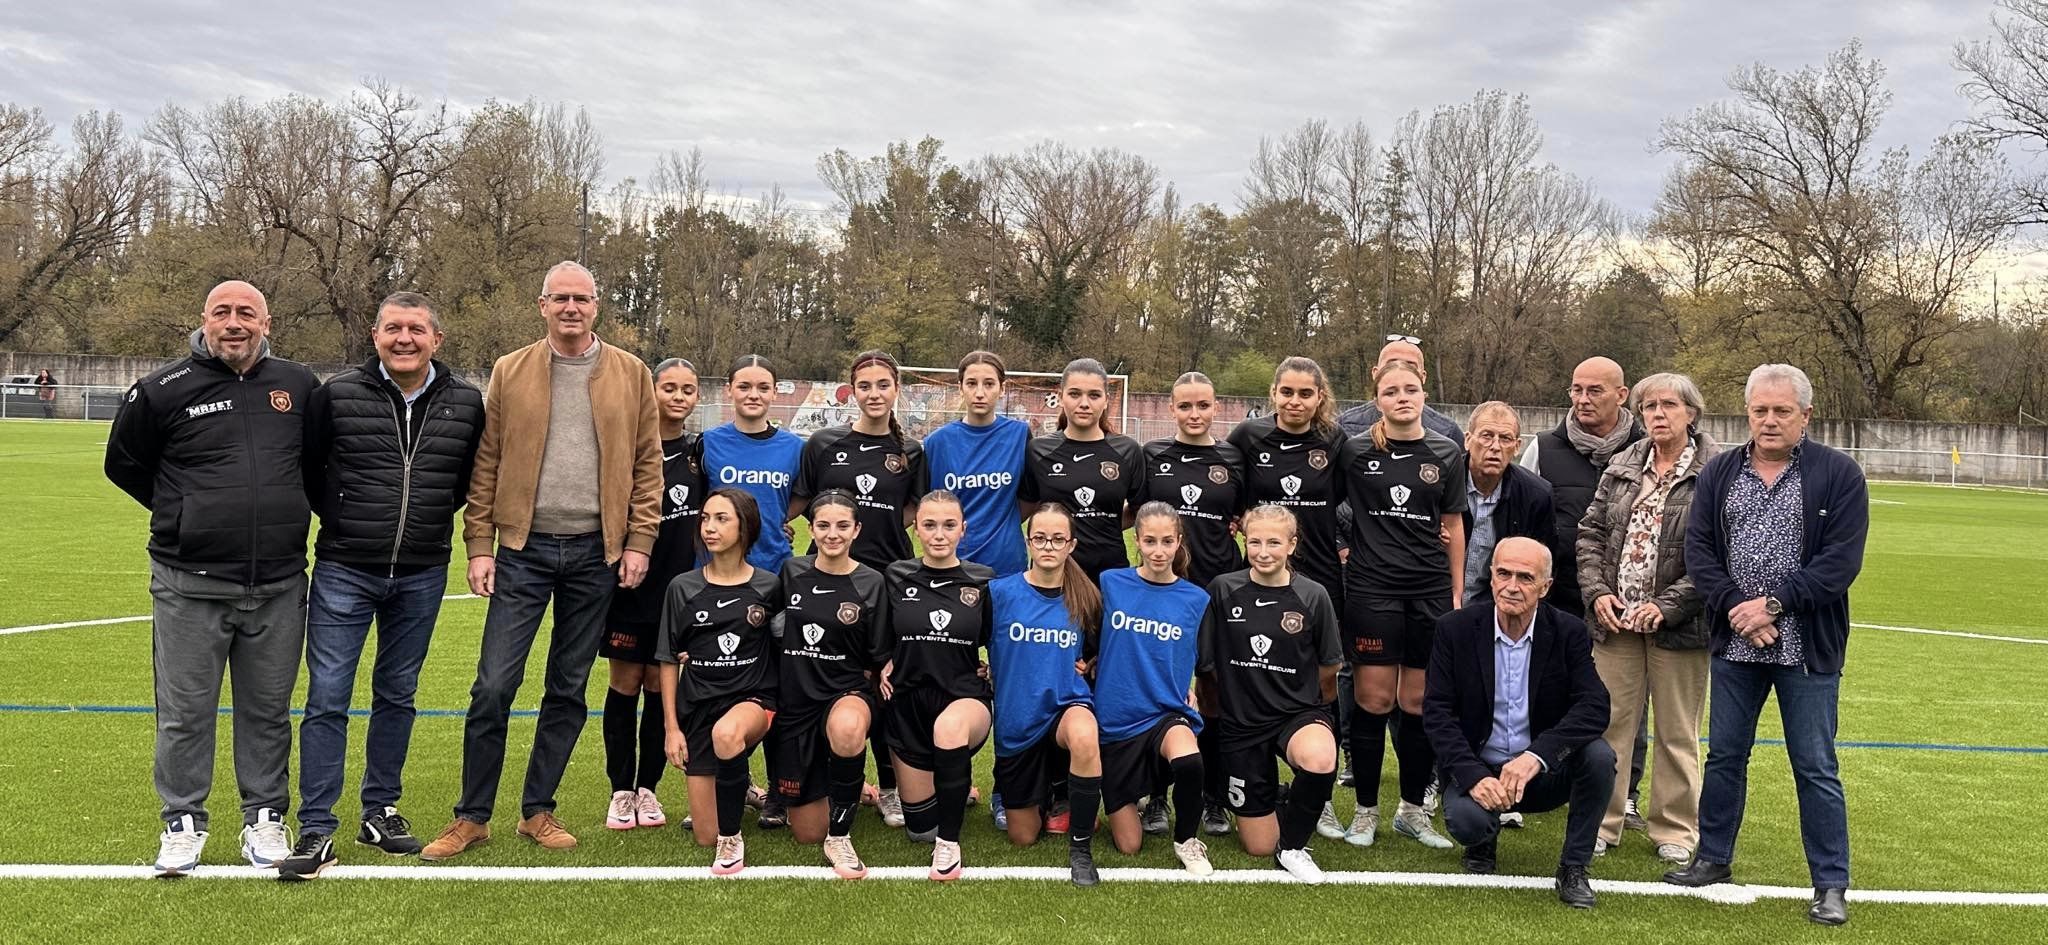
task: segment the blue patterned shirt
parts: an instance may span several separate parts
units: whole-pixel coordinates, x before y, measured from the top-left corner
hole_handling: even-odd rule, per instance
[[[1743,448],[1742,465],[1730,487],[1724,505],[1729,576],[1745,600],[1766,596],[1800,568],[1803,545],[1803,506],[1800,457],[1804,438],[1775,482],[1767,485],[1752,465],[1753,443]],[[1720,655],[1732,661],[1803,666],[1804,646],[1797,617],[1789,611],[1776,617],[1778,640],[1767,647],[1754,647],[1739,634],[1733,635]]]

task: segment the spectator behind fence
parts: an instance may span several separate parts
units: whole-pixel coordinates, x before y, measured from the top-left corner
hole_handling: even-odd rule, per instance
[[[487,839],[502,772],[510,711],[542,618],[553,600],[554,625],[547,653],[543,693],[522,795],[519,833],[548,849],[572,849],[578,842],[556,817],[554,796],[586,718],[585,686],[597,653],[613,587],[636,588],[646,575],[660,520],[663,477],[659,422],[651,372],[638,357],[600,341],[593,331],[599,300],[591,273],[579,264],[563,261],[548,271],[537,303],[547,330],[543,339],[498,359],[490,378],[484,432],[473,470],[464,523],[470,589],[489,601],[464,735],[461,796],[453,820],[421,853],[422,859],[445,860]]]
[[[332,809],[342,789],[351,699],[372,619],[378,629],[355,841],[393,855],[417,854],[421,845],[397,807],[415,711],[414,695],[445,590],[455,511],[463,505],[484,420],[482,392],[433,358],[443,339],[439,318],[424,295],[401,291],[382,301],[370,334],[377,357],[330,379],[310,397],[306,448],[308,497],[321,519],[310,591],[306,643],[307,696],[300,732],[300,836],[290,856],[278,866],[283,879],[311,879],[337,860],[332,839],[340,825]]]
[[[44,419],[54,419],[56,415],[56,400],[58,383],[49,370],[43,369],[37,375],[34,382],[37,388],[37,396],[43,411]]]
[[[1685,544],[1687,569],[1702,600],[1712,654],[1708,752],[1701,800],[1700,845],[1691,865],[1665,875],[1667,882],[1695,887],[1728,881],[1747,797],[1747,772],[1762,705],[1775,689],[1798,798],[1801,834],[1814,892],[1809,919],[1833,926],[1847,922],[1845,895],[1850,880],[1846,803],[1835,751],[1839,689],[1850,627],[1848,592],[1861,567],[1868,528],[1868,493],[1862,470],[1847,455],[1805,437],[1812,410],[1812,385],[1803,371],[1786,364],[1765,364],[1751,372],[1744,391],[1751,441],[1708,462],[1698,477]]]
[[[254,867],[271,868],[291,851],[282,818],[289,800],[290,703],[304,637],[306,606],[306,540],[310,519],[302,471],[304,411],[318,380],[303,365],[269,356],[270,318],[264,296],[247,282],[228,281],[210,291],[187,356],[141,379],[128,390],[109,434],[104,470],[109,480],[151,511],[152,652],[157,725],[153,776],[166,824],[154,870],[161,876],[182,875],[197,867],[208,833],[207,800],[214,770],[217,716],[223,669],[233,674],[234,769],[243,811],[242,854]]]
[[[1617,453],[1606,468],[1579,530],[1576,551],[1596,663],[1614,706],[1604,739],[1618,756],[1630,747],[1643,723],[1646,694],[1655,719],[1657,756],[1649,804],[1642,810],[1658,856],[1677,865],[1687,862],[1697,841],[1700,785],[1699,733],[1708,677],[1707,628],[1684,558],[1684,542],[1696,477],[1704,463],[1719,451],[1716,443],[1696,429],[1705,404],[1697,386],[1685,375],[1664,373],[1650,376],[1636,384],[1631,403],[1649,434]],[[1621,842],[1629,785],[1619,778],[1600,832],[1602,849]]]

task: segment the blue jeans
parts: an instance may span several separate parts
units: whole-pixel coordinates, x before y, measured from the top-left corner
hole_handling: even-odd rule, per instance
[[[1731,864],[1747,798],[1748,767],[1762,706],[1772,690],[1776,689],[1787,751],[1795,780],[1802,840],[1814,888],[1847,888],[1849,884],[1849,852],[1846,802],[1835,750],[1840,674],[1810,673],[1803,668],[1726,660],[1715,657],[1710,682],[1708,749],[1700,807],[1700,860]]]
[[[522,793],[521,818],[556,809],[555,793],[588,715],[584,690],[600,644],[604,620],[619,574],[605,559],[604,539],[599,532],[567,537],[533,532],[522,549],[498,548],[494,592],[487,609],[477,670],[465,726],[461,796],[454,811],[458,818],[484,824],[491,819],[504,763],[509,716],[545,611],[552,599],[554,620],[546,655],[544,690]]]
[[[357,672],[373,617],[379,636],[372,676],[372,697],[360,798],[364,813],[397,803],[415,715],[414,699],[447,582],[446,566],[394,579],[328,561],[316,561],[312,574],[306,633],[307,700],[300,730],[301,831],[333,834],[339,825],[331,809],[340,796],[347,752],[347,726]]]

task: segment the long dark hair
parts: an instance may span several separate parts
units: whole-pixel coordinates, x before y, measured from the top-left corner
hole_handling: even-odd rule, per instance
[[[1272,387],[1269,392],[1270,407],[1277,416],[1279,403],[1270,391],[1277,391],[1278,382],[1283,374],[1292,371],[1310,375],[1319,393],[1318,407],[1311,419],[1310,428],[1320,437],[1334,437],[1340,432],[1335,405],[1334,394],[1326,373],[1318,362],[1310,358],[1299,356],[1292,356],[1282,360],[1276,365]]]
[[[1064,389],[1069,379],[1076,374],[1092,375],[1103,379],[1105,391],[1105,409],[1097,426],[1107,435],[1113,435],[1118,432],[1107,409],[1108,372],[1096,358],[1076,358],[1068,363],[1062,372],[1060,397],[1062,404],[1057,421],[1057,429],[1063,431],[1068,427],[1068,420],[1064,406]]]
[[[843,507],[858,514],[858,505],[853,496],[844,489],[827,489],[814,496],[807,505],[806,514],[807,521],[815,522],[817,510],[826,507]]]
[[[878,349],[871,349],[856,355],[848,371],[848,385],[856,384],[856,376],[863,368],[880,365],[888,371],[900,397],[901,383],[901,373],[899,364],[895,358],[886,352]],[[904,432],[892,405],[888,418],[889,433],[900,449],[904,444]]]
[[[712,498],[724,497],[732,504],[740,523],[742,541],[738,546],[742,552],[753,547],[762,532],[762,521],[758,502],[751,493],[737,487],[726,486],[714,489],[705,497],[705,507]]]
[[[1134,539],[1138,528],[1146,521],[1164,519],[1171,522],[1178,539],[1175,555],[1171,563],[1171,571],[1178,577],[1186,578],[1191,565],[1191,555],[1184,522],[1173,506],[1163,501],[1153,500],[1143,504],[1134,516]]]
[[[1061,575],[1063,597],[1068,614],[1076,629],[1093,636],[1097,631],[1102,612],[1102,599],[1099,589],[1070,553],[1065,560]],[[1066,520],[1071,540],[1074,532],[1074,515],[1066,506],[1057,502],[1044,502],[1033,508],[1026,521],[1026,525],[1041,515],[1056,515]],[[1070,548],[1078,543],[1070,540]]]

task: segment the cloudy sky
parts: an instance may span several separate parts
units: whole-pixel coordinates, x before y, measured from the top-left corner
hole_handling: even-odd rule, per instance
[[[1754,60],[1789,69],[1816,62],[1854,37],[1887,65],[1896,104],[1882,132],[1886,144],[1921,145],[1968,111],[1949,60],[1954,42],[1989,34],[1991,0],[1373,0],[1369,2],[919,2],[915,0],[661,4],[587,0],[575,3],[388,2],[221,4],[177,0],[57,1],[0,21],[0,99],[41,107],[60,125],[84,109],[115,109],[138,123],[166,102],[201,104],[236,95],[260,99],[291,92],[340,98],[365,76],[379,75],[461,108],[488,99],[561,101],[587,108],[607,142],[608,177],[645,176],[662,151],[700,147],[719,188],[751,196],[777,182],[798,201],[827,201],[812,167],[831,148],[874,155],[890,140],[936,135],[956,162],[1054,137],[1077,146],[1118,146],[1149,157],[1188,199],[1235,205],[1248,160],[1261,136],[1276,136],[1310,117],[1366,122],[1380,140],[1404,112],[1467,100],[1483,86],[1527,94],[1546,134],[1546,158],[1586,178],[1631,215],[1649,207],[1669,159],[1650,150],[1660,120],[1721,96],[1731,67]]]

